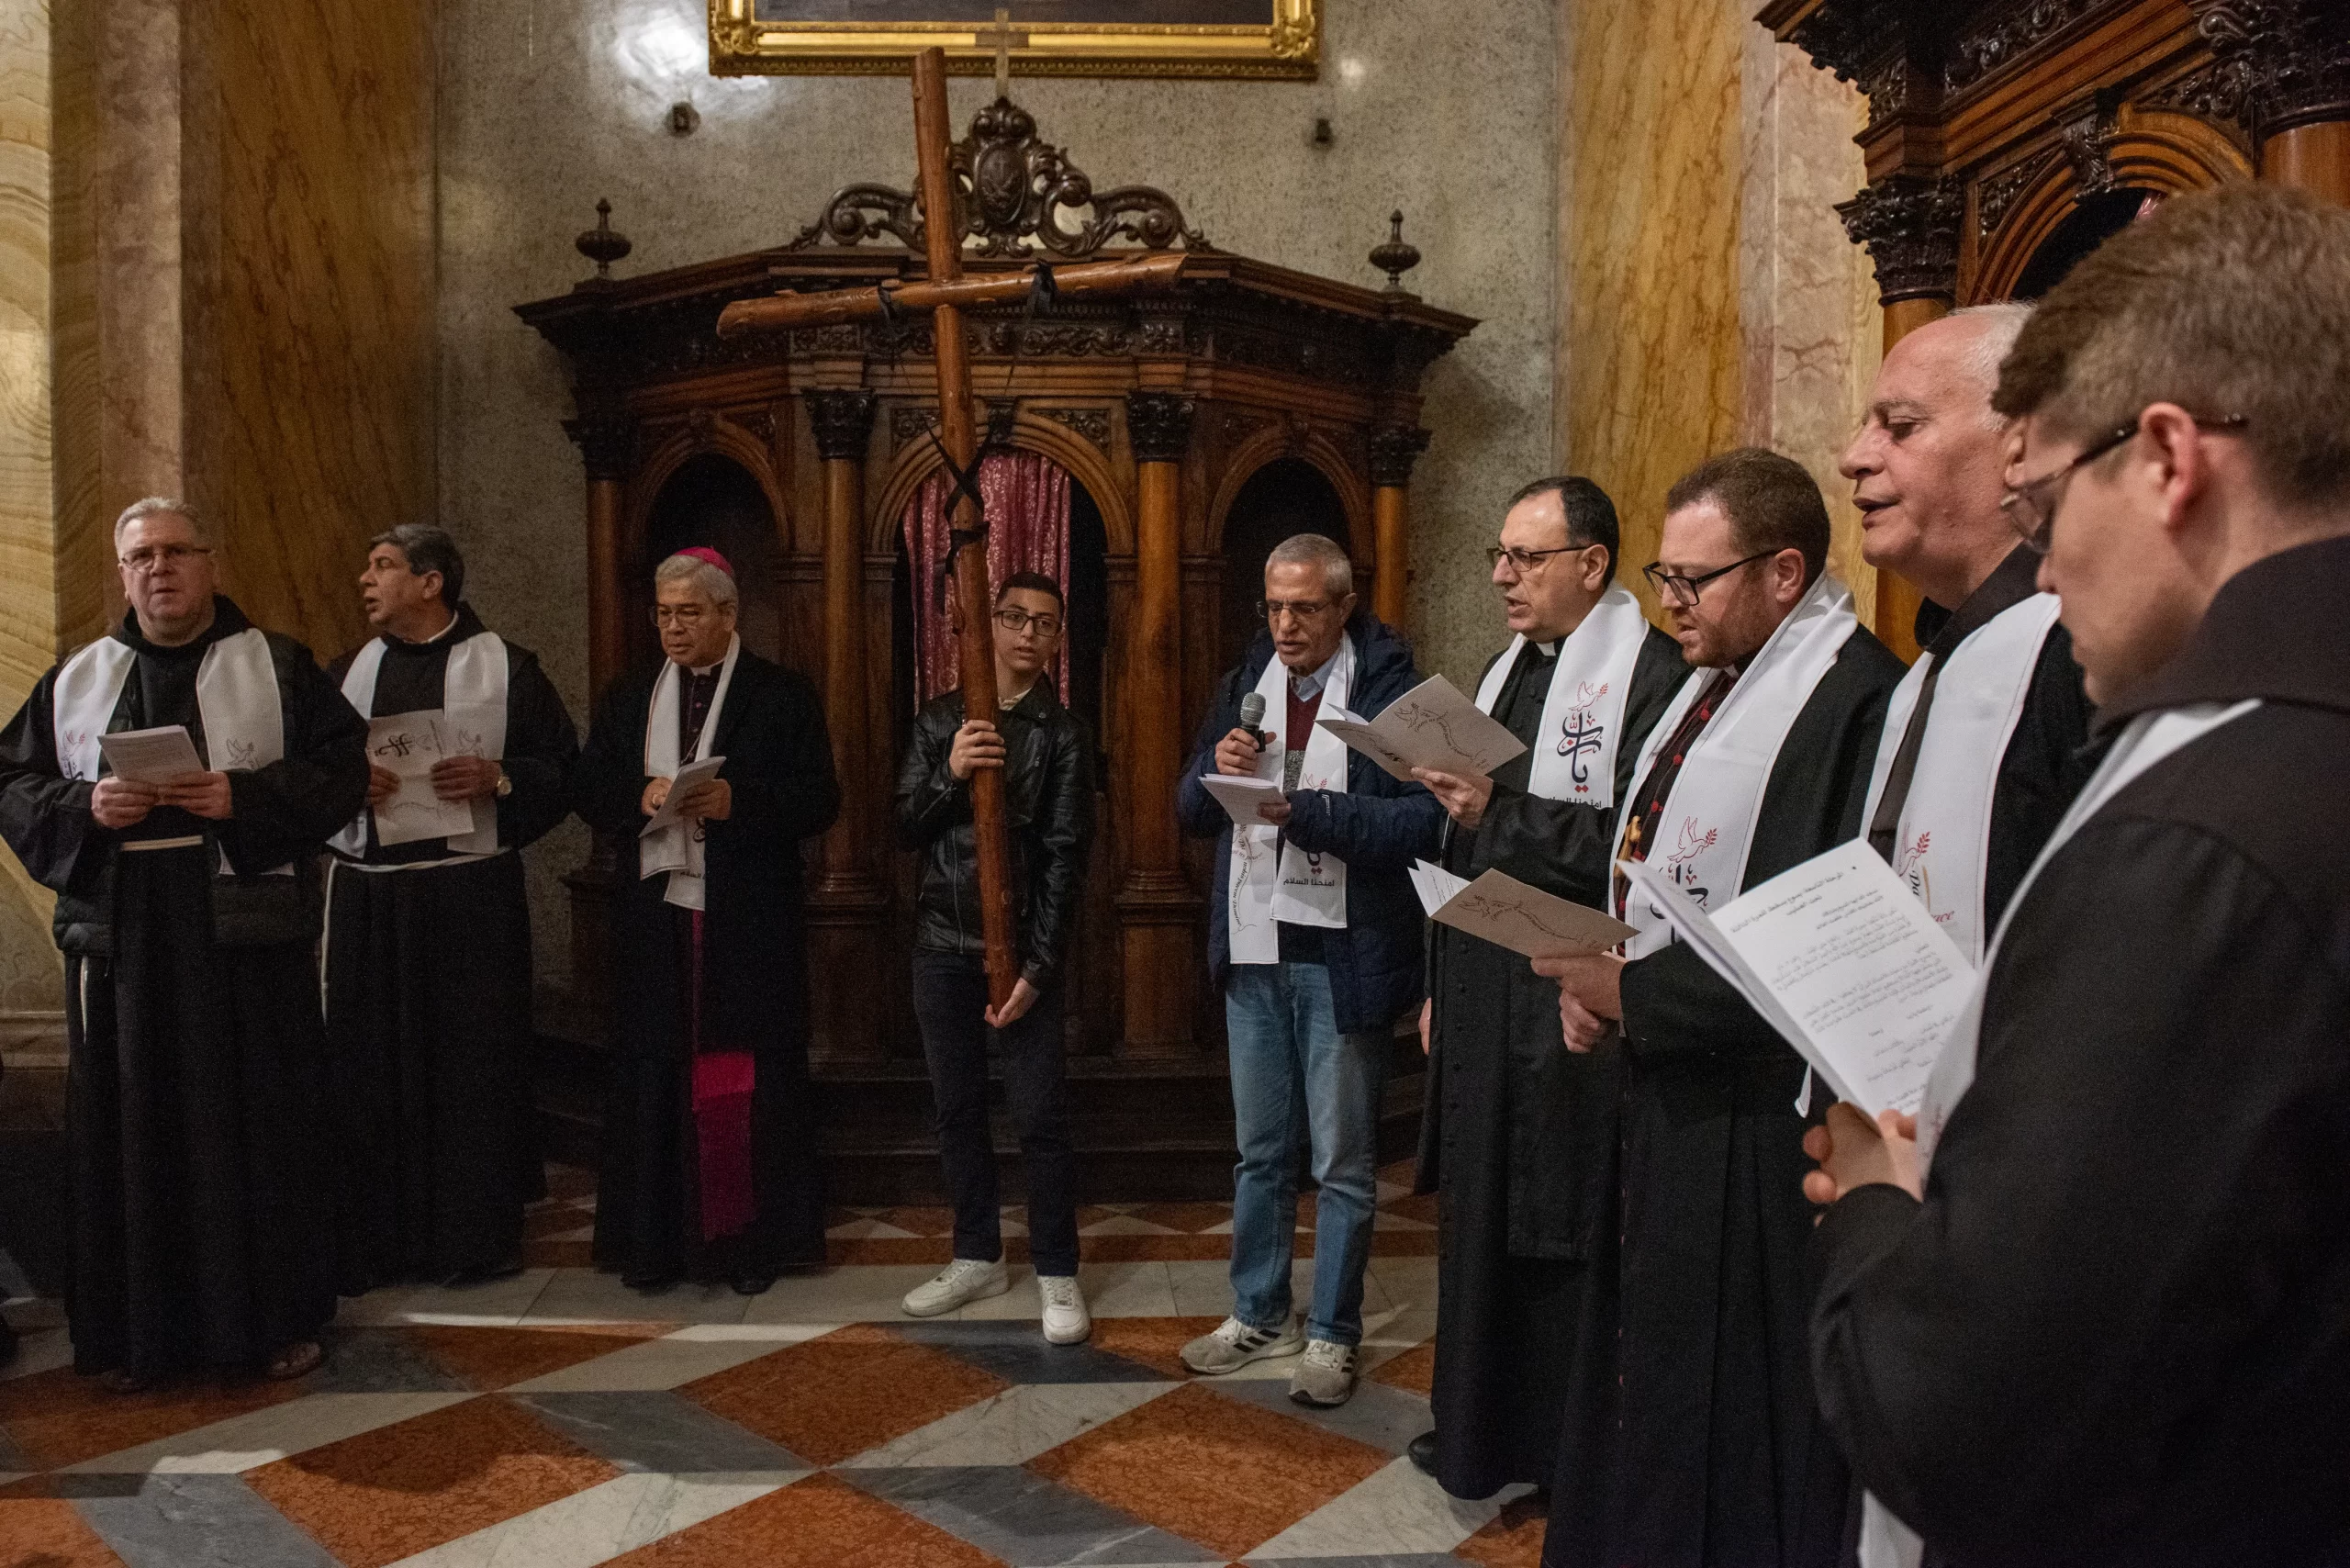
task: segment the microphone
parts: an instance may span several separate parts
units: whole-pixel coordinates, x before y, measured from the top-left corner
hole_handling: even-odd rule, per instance
[[[1255,739],[1260,750],[1270,749],[1271,737],[1261,728],[1267,707],[1266,700],[1261,692],[1252,689],[1242,697],[1239,709],[1239,725]]]

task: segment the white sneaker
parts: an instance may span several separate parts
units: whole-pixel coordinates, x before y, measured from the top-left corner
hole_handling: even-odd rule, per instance
[[[1181,1361],[1194,1372],[1211,1376],[1227,1373],[1254,1361],[1298,1353],[1304,1342],[1295,1317],[1286,1318],[1280,1330],[1256,1329],[1229,1316],[1217,1328],[1187,1343],[1179,1353]]]
[[[1008,1272],[1003,1260],[987,1261],[957,1258],[931,1280],[909,1292],[901,1303],[903,1313],[915,1317],[930,1317],[948,1313],[972,1301],[1003,1294],[1009,1287]]]
[[[1355,1386],[1357,1352],[1353,1348],[1317,1338],[1309,1341],[1291,1380],[1291,1397],[1297,1403],[1320,1406],[1334,1406],[1347,1402]]]
[[[1038,1281],[1043,1305],[1042,1323],[1045,1340],[1053,1345],[1073,1345],[1089,1338],[1091,1326],[1088,1305],[1074,1276],[1038,1276]]]

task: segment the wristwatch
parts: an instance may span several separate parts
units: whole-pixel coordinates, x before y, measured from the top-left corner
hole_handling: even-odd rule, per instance
[[[509,797],[513,791],[513,782],[510,777],[505,773],[501,765],[494,790],[495,796],[501,800]]]

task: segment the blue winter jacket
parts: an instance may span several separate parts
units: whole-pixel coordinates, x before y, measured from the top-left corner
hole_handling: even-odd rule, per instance
[[[1405,872],[1415,858],[1437,857],[1445,813],[1424,785],[1398,781],[1360,753],[1349,752],[1347,792],[1304,790],[1295,793],[1286,837],[1304,852],[1336,854],[1347,866],[1347,928],[1322,932],[1337,1027],[1343,1033],[1383,1031],[1424,996],[1423,913]],[[1242,664],[1220,680],[1176,797],[1179,820],[1187,834],[1218,839],[1209,912],[1209,958],[1214,982],[1220,991],[1229,969],[1227,900],[1232,824],[1229,816],[1198,782],[1214,769],[1214,747],[1237,724],[1241,698],[1255,688],[1274,651],[1270,633],[1259,632]],[[1409,642],[1364,610],[1348,624],[1357,663],[1348,710],[1370,719],[1419,682]]]

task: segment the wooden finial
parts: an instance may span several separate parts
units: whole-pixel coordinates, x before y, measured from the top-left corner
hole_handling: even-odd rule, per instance
[[[1391,234],[1388,240],[1373,249],[1367,257],[1373,266],[1386,273],[1389,280],[1386,293],[1404,294],[1401,281],[1403,274],[1416,266],[1421,259],[1421,252],[1401,237],[1402,212],[1398,209],[1391,213]]]
[[[575,241],[576,249],[597,264],[597,274],[578,286],[610,286],[613,282],[610,275],[610,264],[625,257],[633,248],[628,238],[610,226],[610,216],[612,209],[609,198],[599,198],[596,207],[599,222],[595,229],[582,232]]]

